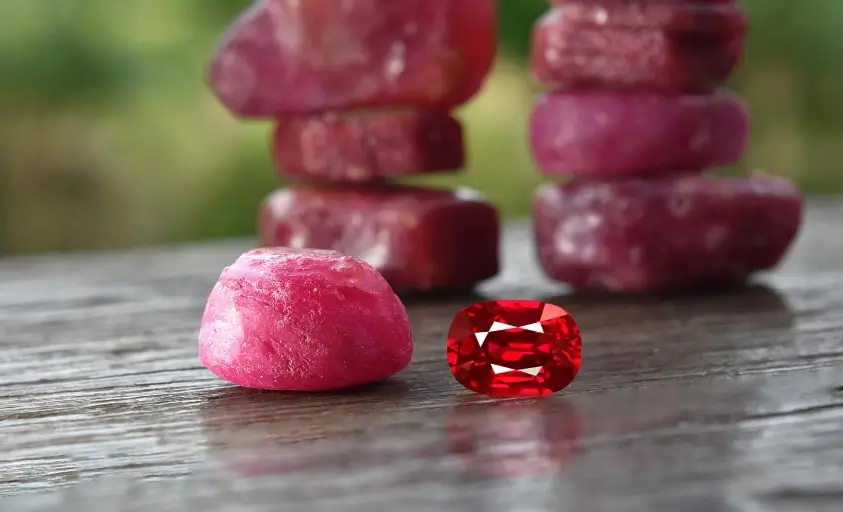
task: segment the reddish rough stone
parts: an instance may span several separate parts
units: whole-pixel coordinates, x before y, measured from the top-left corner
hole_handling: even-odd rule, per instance
[[[496,50],[496,4],[494,0],[323,0],[259,0],[236,20],[227,33],[209,66],[209,83],[219,98],[233,113],[243,117],[271,117],[383,106],[426,107],[448,109],[466,102],[478,92],[490,70]]]
[[[800,192],[786,179],[757,174],[749,178],[731,179],[689,175],[671,178],[633,179],[604,182],[573,182],[562,185],[548,185],[537,190],[534,203],[535,234],[541,264],[550,277],[581,289],[598,289],[627,292],[652,292],[742,281],[753,272],[771,268],[779,262],[795,238],[801,222],[802,206]]]
[[[329,113],[311,117],[283,118],[278,120],[273,139],[273,150],[277,169],[282,176],[319,181],[346,182],[364,182],[402,175],[459,170],[463,167],[465,158],[462,125],[446,111],[387,111],[347,115]]]
[[[529,126],[532,151],[538,167],[546,174],[571,174],[584,177],[609,177],[695,170],[733,163],[742,157],[749,131],[749,117],[745,106],[739,98],[727,93],[699,95],[665,95],[660,93],[597,91],[548,93],[541,97],[533,112]]]
[[[573,2],[561,4],[547,12],[537,23],[533,31],[532,64],[537,79],[545,85],[577,89],[612,88],[659,90],[670,92],[710,92],[725,81],[737,68],[741,60],[747,26],[746,18],[738,6],[732,3],[716,5],[643,2],[621,3],[603,1],[598,3]]]
[[[565,5],[574,3],[590,5],[621,6],[638,6],[645,7],[649,4],[654,5],[683,5],[700,6],[722,4],[736,4],[738,0],[546,0],[549,5]]]
[[[569,313],[556,305],[533,300],[499,300],[476,303],[460,310],[453,319],[448,333],[447,356],[451,371],[457,381],[471,391],[496,396],[539,396],[558,392],[572,382],[580,368],[582,347],[579,328]]]
[[[412,353],[412,339],[406,310],[382,276],[369,265],[332,251],[306,251],[260,249],[245,253],[223,271],[208,300],[199,335],[199,355],[202,363],[218,376],[240,386],[263,389],[317,391],[343,388],[386,379],[408,366]]]
[[[268,197],[261,208],[259,232],[261,245],[303,248],[333,249],[367,262],[380,271],[393,287],[401,291],[419,291],[468,287],[498,273],[499,222],[495,208],[475,192],[463,188],[455,191],[412,187],[377,186],[332,188],[328,187],[282,189]]]
[[[579,26],[627,29],[661,29],[673,32],[711,33],[720,34],[746,30],[748,23],[745,15],[735,0],[557,0],[549,2],[567,22]]]

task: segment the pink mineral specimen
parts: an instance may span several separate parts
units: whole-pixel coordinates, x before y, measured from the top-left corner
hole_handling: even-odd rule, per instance
[[[367,262],[379,270],[396,290],[404,292],[467,288],[498,273],[499,222],[496,209],[478,194],[468,189],[449,190],[417,187],[375,186],[334,188],[328,187],[282,189],[269,196],[262,206],[259,230],[261,244],[267,246],[287,246],[299,248],[332,249]]]
[[[329,113],[307,117],[283,118],[278,120],[273,138],[273,151],[277,168],[281,176],[317,181],[346,182],[365,182],[403,175],[460,170],[466,161],[461,123],[446,111],[413,110],[409,111],[376,111],[368,113],[342,114]]]
[[[651,5],[680,5],[703,6],[722,4],[736,4],[739,0],[546,0],[549,5],[564,5],[572,3],[591,5],[602,5],[611,7],[616,5],[623,6],[638,6],[642,8]]]
[[[543,84],[574,89],[605,88],[619,89],[658,90],[669,92],[709,92],[726,81],[739,65],[742,56],[747,26],[746,17],[735,3],[719,3],[715,5],[701,3],[626,2],[602,1],[562,3],[549,11],[537,23],[533,31],[532,64],[536,77]]]
[[[402,370],[409,364],[412,354],[412,338],[406,310],[383,277],[369,265],[332,251],[303,251],[284,249],[260,249],[245,253],[223,271],[208,300],[199,335],[199,354],[201,362],[219,377],[238,385],[252,388],[297,391],[331,390],[383,380]]]
[[[742,157],[749,132],[749,117],[745,105],[738,97],[724,92],[708,95],[668,95],[652,92],[572,91],[548,93],[540,98],[533,112],[529,127],[532,151],[537,165],[545,174],[570,174],[583,177],[600,178],[694,170],[733,163]]]
[[[448,109],[466,102],[478,92],[490,70],[496,51],[496,0],[259,0],[230,27],[209,67],[209,83],[222,102],[235,114],[244,117],[271,117],[383,106],[424,107]]]
[[[654,292],[740,281],[753,272],[771,268],[780,261],[797,234],[802,218],[801,196],[796,187],[785,179],[758,174],[748,178],[728,179],[693,175],[656,179],[630,179],[606,182],[577,181],[562,185],[546,185],[536,192],[534,206],[535,229],[541,264],[549,276],[580,289],[598,289],[626,292]]]
[[[564,11],[564,16],[573,22],[594,26],[606,26],[614,28],[660,28],[673,31],[724,32],[734,28],[746,28],[747,22],[746,17],[736,0],[550,0],[548,3]]]

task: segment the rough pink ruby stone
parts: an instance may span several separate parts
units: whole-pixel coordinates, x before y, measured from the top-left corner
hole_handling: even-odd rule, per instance
[[[608,9],[617,8],[633,8],[644,9],[652,7],[656,8],[663,5],[672,6],[688,6],[692,8],[699,8],[705,6],[726,5],[737,6],[737,0],[546,0],[549,5],[564,5],[575,4],[601,6]]]
[[[382,276],[369,265],[332,251],[300,251],[284,249],[260,249],[245,253],[223,271],[208,300],[199,335],[199,355],[202,363],[218,376],[237,385],[253,388],[298,391],[331,390],[383,380],[409,365],[412,353],[412,338],[406,309]]]
[[[546,174],[570,174],[578,176],[600,178],[694,170],[732,163],[742,158],[749,131],[749,118],[745,105],[738,97],[724,92],[708,95],[667,95],[652,92],[572,91],[545,94],[539,100],[533,111],[529,126],[532,151],[538,167]]]
[[[210,64],[209,83],[220,99],[233,113],[243,117],[268,117],[383,106],[426,107],[447,109],[465,103],[478,92],[490,70],[496,50],[496,2],[492,0],[259,0],[239,17],[227,32]]]
[[[317,181],[346,182],[362,182],[383,179],[402,175],[459,170],[463,167],[465,159],[463,132],[460,122],[446,111],[378,111],[345,115],[330,113],[308,117],[278,119],[273,138],[273,150],[276,166],[281,176]]]
[[[554,3],[555,15],[571,25],[621,29],[662,29],[672,32],[714,36],[745,31],[748,23],[744,13],[734,0],[600,0],[558,0]]]
[[[651,292],[742,280],[753,272],[771,268],[779,262],[794,239],[801,223],[802,205],[799,190],[787,180],[758,174],[749,178],[729,179],[690,175],[671,178],[631,179],[608,182],[573,182],[563,185],[546,185],[536,192],[534,206],[535,229],[541,264],[550,277],[581,289],[599,289],[628,292]]]
[[[375,186],[332,188],[328,187],[282,189],[269,196],[262,205],[259,229],[261,245],[306,248],[332,249],[367,262],[379,270],[396,290],[404,292],[465,288],[497,274],[499,263],[499,223],[496,209],[477,193],[468,189],[449,190],[417,187]]]
[[[565,2],[548,11],[537,23],[533,31],[532,64],[537,79],[543,84],[574,89],[602,88],[656,90],[671,92],[710,92],[725,81],[737,68],[742,57],[747,24],[746,16],[735,3],[708,5],[698,3],[616,2]]]

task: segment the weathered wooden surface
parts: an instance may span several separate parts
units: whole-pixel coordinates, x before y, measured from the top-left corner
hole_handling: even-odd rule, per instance
[[[451,379],[444,360],[444,337],[451,314],[472,298],[409,303],[418,348],[411,368],[389,382],[350,393],[308,395],[258,392],[229,387],[198,365],[194,339],[205,298],[220,269],[248,245],[241,242],[107,254],[13,260],[0,263],[0,492],[1,511],[306,511],[515,510],[602,511],[843,511],[843,202],[815,201],[799,247],[780,271],[741,291],[692,297],[634,299],[571,295],[541,277],[533,263],[529,238],[522,225],[508,231],[505,275],[481,288],[481,296],[553,298],[574,313],[585,335],[584,369],[568,392],[543,400],[491,400],[469,394]]]

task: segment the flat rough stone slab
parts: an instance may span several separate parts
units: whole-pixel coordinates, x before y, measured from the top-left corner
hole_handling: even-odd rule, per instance
[[[690,171],[734,163],[742,157],[749,132],[749,115],[743,102],[736,96],[724,92],[694,95],[669,95],[652,92],[586,91],[559,92],[542,95],[534,108],[529,125],[530,139],[534,160],[541,171],[549,175],[564,174],[593,178],[602,178]]]
[[[332,249],[367,262],[379,271],[398,292],[410,292],[467,288],[496,275],[499,269],[499,221],[496,209],[477,193],[468,189],[447,190],[430,188],[387,186],[355,187],[308,187],[281,189],[269,196],[261,206],[259,232],[260,243],[265,246],[286,246],[298,248]]]
[[[598,3],[584,2],[562,3],[548,11],[534,26],[531,58],[534,75],[543,84],[554,87],[570,89],[608,88],[676,92],[709,92],[725,82],[741,63],[748,21],[742,11],[734,3],[702,4],[659,3],[649,2],[620,3],[603,1]]]
[[[652,27],[681,28],[689,27],[694,30],[721,30],[725,27],[730,27],[734,21],[745,18],[736,0],[548,0],[551,6],[565,8],[566,13],[578,21],[600,25],[622,26],[642,28]]]
[[[758,174],[748,178],[728,179],[694,175],[657,179],[631,179],[608,182],[577,181],[562,185],[548,185],[536,190],[534,202],[535,235],[542,267],[550,277],[579,289],[606,290],[620,292],[657,292],[741,281],[754,272],[772,268],[780,261],[797,235],[802,220],[802,203],[799,190],[787,180]]]
[[[260,0],[239,17],[228,30],[210,64],[208,72],[210,86],[225,106],[237,116],[263,118],[375,107],[436,108],[449,109],[467,102],[479,91],[492,66],[497,45],[496,0]]]
[[[406,175],[460,170],[465,164],[465,153],[462,124],[447,111],[414,110],[410,111],[379,111],[346,115],[329,113],[308,117],[282,118],[277,121],[272,144],[276,168],[281,176],[314,181],[339,182],[364,182]]]
[[[258,249],[244,254],[223,271],[209,298],[202,320],[199,336],[199,354],[202,364],[218,376],[237,385],[253,388],[294,391],[317,391],[338,389],[383,380],[405,368],[412,357],[412,339],[408,317],[404,306],[381,275],[369,265],[332,251],[300,251],[284,249]]]

